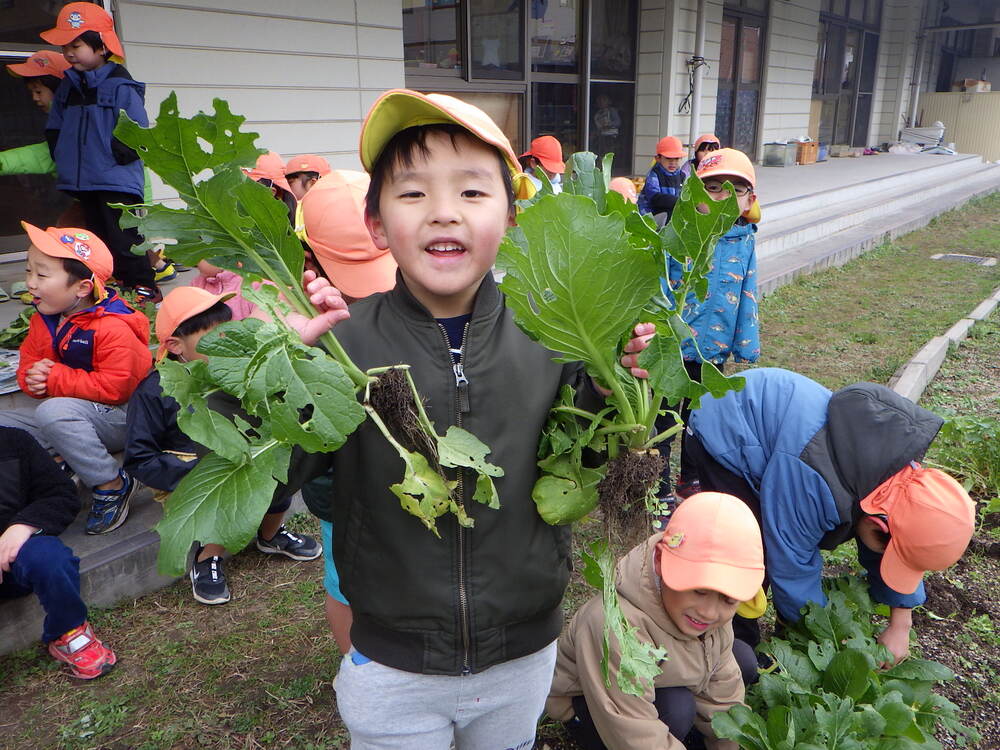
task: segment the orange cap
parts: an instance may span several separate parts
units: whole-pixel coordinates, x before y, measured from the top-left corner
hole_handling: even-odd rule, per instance
[[[285,177],[285,167],[280,155],[272,150],[258,157],[254,168],[245,171],[248,177],[256,181],[267,179],[285,191],[290,193],[291,189]]]
[[[479,108],[450,95],[436,93],[426,94],[406,89],[393,89],[382,94],[369,110],[362,128],[360,142],[360,157],[365,170],[370,172],[376,160],[393,136],[410,127],[435,124],[457,124],[465,128],[478,138],[501,151],[513,175],[521,172],[518,161],[507,137],[491,118]]]
[[[721,147],[721,143],[718,137],[713,134],[703,134],[696,139],[694,145],[694,150],[696,153],[702,145],[706,143],[713,143]]]
[[[545,135],[536,138],[531,141],[529,150],[522,154],[520,158],[531,156],[537,159],[547,171],[559,174],[565,173],[565,164],[563,160],[562,147],[560,143],[554,136]]]
[[[749,158],[741,151],[730,148],[725,148],[711,152],[700,161],[697,170],[697,176],[703,180],[712,176],[731,176],[738,177],[748,182],[751,187],[755,187],[755,170]]]
[[[892,589],[903,594],[913,593],[918,588],[925,570],[942,570],[952,565],[962,556],[973,534],[975,525],[975,505],[963,487],[953,478],[940,470],[923,468],[918,463],[913,463],[893,475],[862,500],[860,506],[865,513],[886,515],[888,522],[889,541],[880,566],[881,578]]]
[[[11,64],[6,65],[8,72],[15,76],[27,78],[46,76],[64,77],[65,70],[72,66],[62,54],[48,50],[39,50],[31,55],[28,59],[21,63]]]
[[[122,59],[125,57],[123,47],[115,31],[112,17],[99,5],[89,2],[73,2],[64,6],[58,15],[55,28],[42,32],[40,35],[43,40],[55,46],[67,45],[86,31],[94,31],[99,33],[104,44],[111,53]]]
[[[609,184],[609,188],[619,193],[629,201],[633,203],[637,203],[637,191],[635,185],[632,180],[626,177],[616,177],[611,180]]]
[[[322,176],[331,173],[331,168],[326,159],[314,154],[304,154],[290,158],[284,168],[284,174],[285,176],[301,172],[314,172]]]
[[[365,223],[365,199],[370,180],[366,173],[349,170],[335,170],[319,179],[300,203],[306,240],[320,264],[335,286],[349,296],[359,299],[394,287],[397,264],[388,250],[381,250],[375,246]]]
[[[164,297],[157,310],[155,322],[155,334],[160,343],[156,355],[156,361],[161,360],[167,353],[165,340],[172,335],[181,323],[221,302],[225,301],[235,296],[233,292],[220,295],[215,295],[201,288],[189,286],[175,287]]]
[[[76,260],[83,263],[92,273],[96,299],[100,302],[105,296],[106,292],[104,284],[113,274],[113,257],[104,242],[91,231],[79,228],[70,228],[50,227],[44,230],[22,220],[22,226],[34,246],[46,256]]]
[[[738,498],[723,493],[703,492],[688,497],[674,511],[657,547],[660,553],[660,573],[664,584],[673,590],[709,589],[740,601],[747,601],[754,598],[764,579],[764,556],[760,528],[750,508]]]
[[[656,151],[657,155],[669,158],[683,158],[687,156],[687,152],[684,148],[680,139],[672,136],[668,136],[660,139],[657,144]]]

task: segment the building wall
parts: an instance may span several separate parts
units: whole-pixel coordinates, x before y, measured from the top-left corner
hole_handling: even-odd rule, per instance
[[[955,143],[956,150],[962,153],[980,154],[988,161],[1000,161],[1000,140],[997,136],[996,123],[1000,122],[1000,92],[963,93],[959,92],[949,93],[941,92],[923,94],[920,101],[921,119],[925,125],[939,120],[946,126],[945,141]]]
[[[802,137],[808,134],[812,91],[813,73],[818,50],[817,38],[820,6],[820,0],[772,0],[768,22],[762,99],[759,120],[760,144]]]
[[[893,142],[897,140],[900,129],[905,126],[909,112],[911,91],[917,45],[924,3],[910,0],[884,0],[879,50],[877,79],[869,141],[873,143]],[[928,45],[925,55],[924,85],[930,77],[931,50]]]
[[[160,102],[175,89],[182,113],[189,115],[199,110],[211,111],[212,98],[227,99],[233,112],[248,117],[244,128],[260,133],[258,145],[275,150],[286,157],[306,152],[324,155],[334,167],[358,169],[357,144],[363,116],[380,91],[404,85],[401,7],[399,0],[300,0],[285,4],[264,0],[217,0],[209,6],[202,0],[119,0],[118,15],[129,70],[136,79],[147,83],[146,102],[150,118],[155,118]],[[154,198],[167,197],[168,193],[154,184]]]

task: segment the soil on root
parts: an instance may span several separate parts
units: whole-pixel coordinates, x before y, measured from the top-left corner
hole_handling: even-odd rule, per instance
[[[625,542],[637,542],[648,533],[650,519],[645,500],[649,492],[658,485],[666,460],[660,453],[654,450],[647,452],[624,451],[609,462],[605,476],[598,485],[599,505],[602,511],[609,537],[613,540]]]
[[[410,387],[404,371],[400,369],[390,369],[378,377],[377,382],[371,385],[369,393],[369,402],[396,440],[408,450],[422,454],[432,467],[439,468],[436,444],[421,426],[413,391]]]

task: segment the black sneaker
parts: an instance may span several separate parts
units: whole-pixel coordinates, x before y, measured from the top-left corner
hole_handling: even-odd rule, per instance
[[[258,550],[267,554],[282,554],[294,560],[305,561],[317,559],[322,553],[322,547],[314,538],[304,535],[297,535],[290,532],[282,525],[271,540],[264,540],[258,532],[256,543]]]
[[[119,475],[123,482],[123,486],[118,490],[92,490],[93,503],[86,522],[85,530],[87,534],[92,535],[108,533],[120,527],[125,521],[128,515],[130,499],[138,488],[138,483],[124,471],[120,471]]]
[[[197,558],[199,551],[190,572],[193,596],[198,602],[208,605],[217,605],[227,603],[230,599],[230,592],[227,585],[223,565],[223,559],[217,556],[213,556],[199,562]]]

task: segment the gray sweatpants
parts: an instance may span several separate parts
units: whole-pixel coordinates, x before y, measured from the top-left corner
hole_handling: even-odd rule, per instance
[[[352,750],[477,750],[530,750],[534,745],[537,722],[542,713],[552,680],[556,657],[556,646],[554,642],[538,652],[494,666],[480,673],[464,676],[425,675],[397,670],[366,659],[352,648],[343,659],[334,684],[339,712],[350,733]]]
[[[126,430],[126,406],[112,406],[81,399],[65,397],[50,397],[31,407],[0,411],[0,426],[16,427],[28,431],[49,451],[62,457],[88,488],[113,481],[119,472],[119,464],[110,454],[124,449]]]

